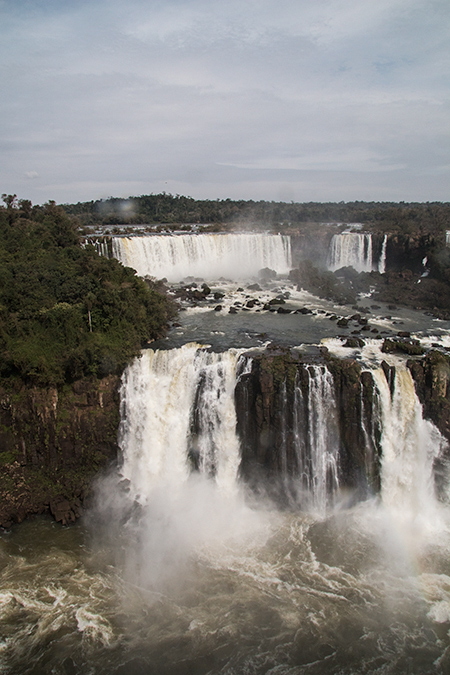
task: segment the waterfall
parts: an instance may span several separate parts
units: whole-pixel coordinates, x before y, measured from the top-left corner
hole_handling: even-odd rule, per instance
[[[381,410],[381,495],[384,506],[401,522],[430,524],[437,519],[437,501],[435,493],[433,468],[434,462],[442,452],[444,440],[435,426],[423,418],[421,405],[415,392],[414,385],[410,371],[404,367],[397,366],[392,388],[388,383],[382,369],[372,372],[378,390]]]
[[[140,276],[151,276],[157,278],[166,278],[173,283],[189,276],[199,277],[207,279],[230,278],[234,280],[248,278],[257,274],[261,268],[270,268],[281,274],[286,274],[291,268],[291,245],[289,236],[265,234],[184,234],[182,235],[158,235],[123,237],[113,237],[112,242],[113,256],[125,265],[134,268]]]
[[[338,473],[339,461],[339,434],[337,424],[337,414],[333,380],[331,374],[325,366],[319,365],[310,365],[307,370],[309,378],[308,395],[308,449],[310,474],[309,479],[309,492],[312,507],[320,513],[324,514],[330,497],[338,491],[339,483]]]
[[[330,246],[328,258],[328,268],[332,271],[345,267],[352,267],[359,272],[370,272],[374,270],[373,258],[372,235],[365,233],[344,232],[344,233],[333,235]]]
[[[337,408],[332,375],[324,365],[310,365],[305,368],[307,379],[307,392],[303,393],[298,372],[296,377],[294,389],[293,428],[293,441],[297,467],[297,474],[300,485],[301,499],[307,508],[323,516],[336,493],[339,487],[339,433],[337,421]]]
[[[378,264],[378,272],[383,275],[386,271],[386,259],[387,241],[388,237],[385,233],[383,240],[382,247],[380,257]]]
[[[212,476],[219,487],[226,491],[234,491],[240,458],[233,396],[239,352],[233,349],[220,354],[212,353],[194,343],[177,349],[169,350],[146,350],[125,372],[121,388],[122,416],[120,444],[123,454],[122,475],[130,481],[132,491],[144,503],[154,487],[162,483],[176,486],[186,481],[193,466],[205,475]]]
[[[236,493],[241,462],[245,461],[244,477],[257,487],[249,466],[263,471],[260,477],[280,478],[286,490],[286,499],[297,498],[301,507],[321,515],[332,505],[346,476],[341,476],[341,452],[344,447],[340,429],[348,418],[337,399],[332,375],[325,364],[299,364],[293,381],[285,379],[279,383],[272,413],[270,399],[258,399],[259,369],[255,369],[256,381],[252,374],[252,357],[237,349],[215,354],[196,343],[170,350],[146,350],[125,372],[121,388],[122,412],[120,443],[123,454],[122,476],[129,480],[132,496],[144,505],[154,489],[164,485],[170,490],[186,483],[193,473],[198,473],[226,494]],[[360,448],[347,448],[345,457],[362,457],[361,465],[347,466],[346,471],[364,471],[370,487],[376,491],[380,488],[383,505],[405,517],[430,519],[437,503],[434,493],[434,462],[442,451],[443,439],[434,425],[424,419],[409,370],[398,364],[389,383],[382,368],[370,372],[373,394],[365,405],[363,394],[366,378],[362,378],[359,402]],[[261,421],[255,427],[255,420],[259,415]],[[241,460],[241,445],[246,454]]]

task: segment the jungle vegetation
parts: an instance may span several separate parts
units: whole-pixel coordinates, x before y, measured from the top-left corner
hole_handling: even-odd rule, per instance
[[[3,384],[19,379],[26,383],[42,386],[59,385],[85,377],[99,378],[114,373],[120,373],[128,361],[137,354],[144,344],[162,335],[169,319],[175,312],[175,306],[156,286],[137,277],[133,269],[124,267],[117,261],[99,256],[93,246],[80,244],[79,222],[53,201],[41,206],[33,206],[29,200],[17,200],[16,195],[3,195],[4,206],[0,206],[0,379]]]
[[[306,203],[241,200],[196,200],[191,197],[163,193],[130,197],[126,199],[113,198],[63,205],[67,213],[78,217],[85,227],[163,223],[175,226],[181,224],[209,224],[210,228],[225,230],[234,226],[250,225],[254,227],[293,230],[302,230],[314,222],[362,223],[374,232],[443,236],[445,229],[450,229],[450,203],[437,202],[419,203],[370,202]]]

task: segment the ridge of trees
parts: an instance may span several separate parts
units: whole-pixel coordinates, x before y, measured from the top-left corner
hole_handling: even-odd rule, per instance
[[[450,202],[411,203],[401,202],[366,202],[360,201],[332,203],[306,203],[242,200],[196,200],[191,197],[162,193],[130,197],[126,199],[111,197],[107,199],[62,205],[67,214],[79,217],[83,226],[154,224],[158,223],[173,224],[209,224],[212,229],[220,229],[248,223],[254,226],[284,228],[306,228],[309,223],[326,222],[348,223],[361,222],[374,231],[410,234],[416,233],[438,235],[450,227]]]
[[[4,206],[0,206],[0,377],[3,383],[19,379],[28,384],[59,385],[85,377],[102,377],[112,373],[120,373],[128,361],[136,355],[145,343],[162,335],[169,319],[175,312],[174,305],[156,286],[137,277],[133,269],[124,267],[116,260],[99,256],[92,245],[82,246],[80,242],[79,222],[53,201],[41,206],[33,206],[29,200],[18,200],[16,196],[3,194]]]

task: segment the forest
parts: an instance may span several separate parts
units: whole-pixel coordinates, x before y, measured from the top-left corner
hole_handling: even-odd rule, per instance
[[[68,215],[77,216],[84,227],[125,224],[153,224],[162,223],[175,225],[186,224],[207,224],[212,229],[226,230],[228,227],[250,225],[254,228],[272,228],[291,231],[305,228],[310,224],[319,222],[364,223],[371,231],[408,234],[427,234],[435,236],[441,234],[450,227],[450,202],[413,203],[373,202],[305,203],[241,200],[196,200],[191,197],[163,193],[131,197],[124,199],[111,197],[107,199],[62,205]]]
[[[3,385],[18,379],[26,383],[41,386],[56,386],[85,377],[101,378],[109,374],[119,374],[145,343],[163,335],[168,320],[175,311],[173,304],[153,285],[137,277],[133,269],[124,267],[117,261],[100,257],[92,246],[81,247],[78,221],[52,201],[42,206],[33,206],[29,200],[17,200],[16,195],[3,195],[4,206],[0,207],[0,377]]]

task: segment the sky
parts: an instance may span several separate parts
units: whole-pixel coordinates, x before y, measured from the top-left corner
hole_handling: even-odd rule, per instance
[[[244,199],[305,202],[314,201],[450,201],[450,0],[0,0],[0,191],[39,203],[54,199],[58,203],[166,192],[202,199]]]

